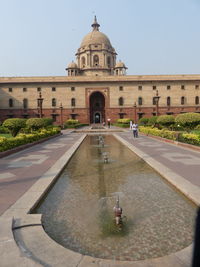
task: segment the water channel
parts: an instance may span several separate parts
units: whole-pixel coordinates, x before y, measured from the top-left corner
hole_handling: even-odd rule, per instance
[[[45,230],[50,237],[63,246],[80,253],[100,258],[120,260],[140,260],[149,258],[160,257],[180,250],[191,244],[193,239],[194,223],[197,208],[179,193],[174,190],[165,180],[140,158],[109,134],[104,136],[104,148],[98,141],[98,135],[88,135],[72,158],[59,178],[47,195],[42,203],[37,207],[36,212],[42,214],[42,222]],[[116,202],[118,196],[123,209],[124,223],[122,230],[120,232],[114,223],[114,219],[113,208]],[[102,152],[108,152],[108,163],[104,163],[102,156]]]

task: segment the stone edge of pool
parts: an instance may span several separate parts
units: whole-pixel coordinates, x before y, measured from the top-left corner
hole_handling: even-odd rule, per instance
[[[1,266],[13,266],[18,264],[20,266],[58,266],[81,267],[122,267],[126,266],[139,267],[180,267],[189,267],[191,264],[192,250],[193,246],[191,245],[180,251],[160,258],[156,258],[139,261],[118,261],[95,258],[83,255],[67,249],[63,247],[50,238],[45,232],[41,224],[41,214],[29,214],[40,201],[46,193],[51,185],[57,178],[65,166],[86,136],[85,134],[27,191],[23,196],[0,217],[0,242]],[[152,158],[148,157],[141,151],[116,134],[112,135],[143,159],[181,192],[198,205],[200,204],[200,189],[174,173],[164,166],[156,161]]]

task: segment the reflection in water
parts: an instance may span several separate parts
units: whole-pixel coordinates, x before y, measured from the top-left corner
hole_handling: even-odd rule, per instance
[[[193,226],[195,214],[195,208],[190,203],[177,193],[167,184],[163,180],[155,171],[128,149],[111,136],[105,136],[105,145],[99,153],[98,139],[97,136],[88,136],[82,144],[69,163],[59,179],[38,208],[36,213],[42,213],[42,219],[45,230],[52,238],[62,245],[73,250],[84,254],[102,258],[124,260],[139,260],[149,258],[158,257],[172,253],[181,249],[187,246],[192,242],[193,234]],[[120,203],[123,208],[123,214],[128,218],[122,230],[118,232],[114,222],[113,208],[118,195],[120,199]],[[102,152],[109,152],[109,160],[108,164],[104,164],[102,157]]]

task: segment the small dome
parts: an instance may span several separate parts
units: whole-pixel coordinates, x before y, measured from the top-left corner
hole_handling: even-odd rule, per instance
[[[120,61],[116,63],[115,68],[126,68],[125,64],[122,62]]]
[[[73,69],[78,68],[78,67],[76,63],[72,61],[73,62],[69,63],[68,68],[69,68]]]
[[[81,47],[88,46],[92,44],[104,44],[110,47],[112,47],[109,39],[105,34],[99,31],[95,30],[91,32],[86,35],[83,39],[81,43]]]

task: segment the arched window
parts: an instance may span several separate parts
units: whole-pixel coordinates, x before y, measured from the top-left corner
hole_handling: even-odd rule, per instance
[[[14,106],[13,99],[9,99],[9,107],[13,107]]]
[[[195,104],[198,105],[199,103],[199,96],[196,96],[195,99]]]
[[[156,105],[156,97],[153,97],[152,102],[153,105]]]
[[[186,101],[185,97],[183,95],[181,98],[181,105],[184,105]]]
[[[81,60],[81,66],[84,67],[85,67],[85,57],[82,57]]]
[[[120,97],[118,100],[119,106],[123,106],[124,105],[124,101],[123,97]]]
[[[143,104],[143,100],[142,97],[138,97],[138,105],[142,106],[141,105]]]
[[[71,100],[71,106],[75,107],[76,105],[76,100],[77,99],[73,98]]]
[[[28,108],[28,99],[23,99],[23,108],[26,109]]]
[[[170,106],[171,104],[171,97],[168,96],[167,99],[167,106]]]
[[[94,55],[93,60],[93,62],[94,66],[98,66],[99,64],[99,56],[98,55]]]
[[[52,100],[52,106],[55,107],[56,105],[56,99],[54,97]]]
[[[111,65],[111,59],[108,55],[107,60],[107,66],[110,67]]]

